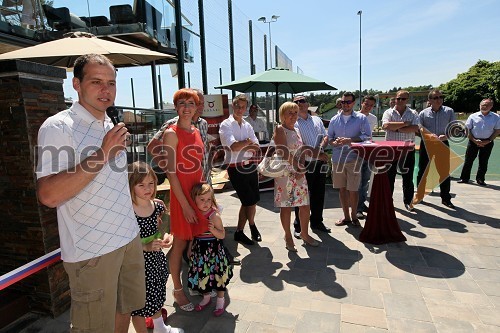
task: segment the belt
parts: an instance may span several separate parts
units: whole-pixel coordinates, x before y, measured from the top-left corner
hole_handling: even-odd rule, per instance
[[[327,163],[323,161],[318,159],[313,159],[311,160],[305,160],[305,164],[316,163]]]
[[[244,161],[233,163],[228,164],[228,167],[237,167],[244,166],[248,165],[253,164],[256,162],[251,160],[250,160],[246,160]]]

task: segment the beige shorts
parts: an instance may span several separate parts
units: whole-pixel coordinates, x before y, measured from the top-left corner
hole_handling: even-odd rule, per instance
[[[360,162],[353,161],[343,164],[332,164],[332,180],[334,188],[345,188],[349,191],[358,191],[359,186],[361,179],[361,175],[360,169]]]
[[[140,239],[138,235],[132,242],[116,250],[102,256],[74,263],[62,263],[69,277],[71,296],[71,332],[101,332],[106,333],[113,332],[116,312],[127,313],[144,307],[146,294],[145,287],[144,259]]]

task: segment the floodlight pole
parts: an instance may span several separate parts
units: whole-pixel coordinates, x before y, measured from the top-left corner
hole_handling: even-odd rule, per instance
[[[362,56],[362,48],[361,50],[362,45],[361,32],[362,12],[360,9],[357,14],[358,16],[359,14],[359,104],[361,109],[362,95],[362,70],[361,72],[362,66],[361,58]]]
[[[280,16],[275,15],[274,14],[268,22],[266,17],[261,17],[257,20],[268,24],[269,38],[269,46],[270,64],[270,68],[273,68],[272,55],[272,46],[271,27],[271,23],[276,22],[279,17]]]

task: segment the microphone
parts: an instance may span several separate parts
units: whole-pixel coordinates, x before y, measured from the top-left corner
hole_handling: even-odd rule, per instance
[[[111,106],[106,109],[106,113],[111,119],[114,125],[117,125],[119,121],[118,116],[118,111],[116,107],[115,106]]]

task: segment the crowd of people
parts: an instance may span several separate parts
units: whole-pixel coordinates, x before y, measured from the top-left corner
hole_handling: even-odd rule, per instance
[[[62,261],[69,277],[71,293],[71,329],[75,332],[127,332],[131,318],[136,332],[146,333],[146,317],[152,320],[155,332],[179,332],[183,330],[165,324],[161,309],[167,298],[165,290],[169,274],[173,283],[173,300],[183,312],[202,311],[212,305],[212,298],[216,298],[213,316],[224,314],[226,287],[233,275],[232,258],[224,244],[225,232],[210,180],[210,148],[208,144],[206,121],[202,119],[203,92],[191,89],[179,89],[173,97],[177,117],[165,124],[149,144],[156,161],[166,174],[170,184],[170,232],[163,234],[159,231],[162,216],[167,209],[163,201],[156,199],[157,177],[151,166],[142,161],[127,165],[126,147],[129,135],[124,123],[113,124],[105,111],[114,104],[116,93],[116,69],[104,55],[89,54],[77,58],[74,68],[73,88],[78,92],[78,100],[68,109],[48,118],[40,128],[38,139],[37,191],[40,203],[57,209]],[[279,108],[280,124],[274,130],[272,144],[277,155],[287,162],[286,173],[274,180],[274,205],[279,208],[285,248],[296,253],[294,238],[301,239],[305,246],[320,247],[320,242],[312,237],[309,231],[331,233],[323,218],[326,175],[330,159],[333,186],[338,189],[343,215],[334,225],[362,227],[359,220],[365,218],[368,185],[373,166],[362,160],[351,147],[354,142],[370,142],[376,121],[371,113],[376,101],[373,96],[364,96],[359,113],[354,111],[355,95],[346,91],[338,102],[339,111],[325,128],[321,119],[308,113],[309,104],[306,96],[297,95]],[[229,179],[241,203],[233,240],[248,246],[263,240],[255,222],[256,206],[260,199],[258,174],[254,158],[261,152],[255,132],[266,132],[256,118],[257,106],[251,105],[249,118],[243,119],[249,102],[243,93],[232,100],[233,113],[220,124],[220,139],[225,151]],[[420,147],[418,182],[426,182],[425,169],[431,160],[443,166],[441,188],[442,203],[451,209],[449,156],[435,155],[431,146],[439,142],[447,145],[450,137],[449,124],[455,122],[454,110],[443,105],[443,93],[433,89],[428,96],[430,106],[418,114],[407,106],[409,92],[402,90],[397,92],[393,105],[383,113],[382,126],[389,141],[415,141],[416,133],[424,138]],[[478,184],[484,186],[488,160],[496,137],[500,132],[500,117],[492,112],[493,100],[486,98],[480,102],[480,111],[471,115],[466,123],[469,141],[460,183],[469,183],[472,163],[479,153],[479,168],[476,178]],[[403,178],[403,203],[410,212],[415,204],[413,176],[416,152],[410,151],[389,165],[388,172],[392,192],[398,168]],[[182,257],[186,251],[190,260],[186,284],[181,279]],[[195,306],[188,298],[183,284],[203,297]],[[244,233],[248,221],[250,238]],[[163,250],[170,247],[168,261]],[[331,147],[331,158],[324,150]],[[292,233],[292,209],[295,213]]]

